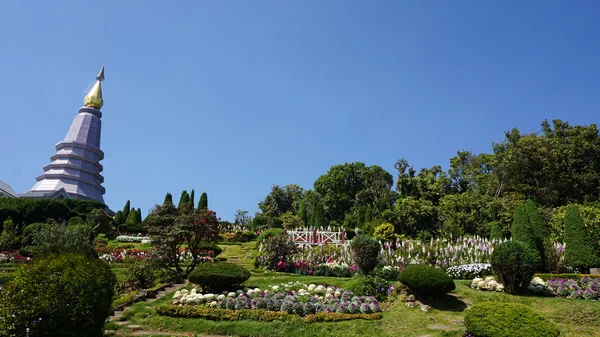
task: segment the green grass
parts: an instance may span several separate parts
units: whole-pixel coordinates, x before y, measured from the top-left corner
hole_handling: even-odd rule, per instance
[[[251,241],[238,245],[226,245],[220,244],[219,247],[223,249],[223,252],[218,256],[227,258],[228,262],[235,263],[240,265],[250,270],[254,268],[254,261],[256,252],[255,247],[256,243],[255,241]]]

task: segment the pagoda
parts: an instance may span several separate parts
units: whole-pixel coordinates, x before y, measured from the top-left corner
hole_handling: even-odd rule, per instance
[[[103,167],[100,162],[104,157],[104,153],[100,150],[102,109],[103,103],[101,83],[104,79],[104,65],[96,77],[96,83],[90,91],[84,98],[84,106],[79,109],[79,113],[74,119],[64,139],[56,145],[56,154],[51,157],[51,163],[43,168],[45,172],[36,178],[37,183],[26,193],[18,197],[31,198],[72,198],[98,201],[104,203],[105,189],[102,185],[104,178],[101,174]]]

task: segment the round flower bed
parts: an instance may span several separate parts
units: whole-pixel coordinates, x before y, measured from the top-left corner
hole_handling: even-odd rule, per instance
[[[177,291],[173,298],[173,304],[184,305],[201,305],[214,308],[234,310],[257,310],[278,311],[300,316],[322,313],[365,314],[381,312],[378,301],[373,296],[355,296],[352,292],[336,287],[311,284],[297,290],[290,290],[303,285],[293,284],[274,285],[268,289],[246,289],[233,292],[225,292],[221,294],[201,294],[194,287],[191,291],[185,290]]]

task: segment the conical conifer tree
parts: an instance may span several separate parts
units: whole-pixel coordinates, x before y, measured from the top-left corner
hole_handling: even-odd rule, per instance
[[[310,221],[308,217],[307,206],[303,202],[301,206],[300,209],[300,214],[299,216],[304,226],[308,226]]]
[[[192,208],[194,207],[195,203],[195,193],[194,189],[192,189],[190,194],[189,201],[190,203]]]
[[[582,273],[589,273],[589,268],[597,266],[600,262],[593,246],[590,234],[584,225],[579,209],[576,205],[569,205],[566,210],[564,222],[565,261],[567,265],[578,269]]]
[[[130,211],[130,200],[127,200],[127,201],[123,209],[122,214],[123,212],[123,217],[124,221],[126,221],[129,215]]]
[[[513,224],[511,230],[512,239],[524,243],[527,247],[531,249],[539,263],[540,259],[540,255],[536,244],[535,236],[532,229],[527,212],[526,206],[522,204],[515,205],[514,213],[514,217]]]
[[[503,239],[504,237],[502,231],[498,222],[492,222],[491,227],[489,240],[497,239]]]
[[[202,193],[198,204],[198,210],[208,210],[208,202],[207,193]]]
[[[319,228],[326,227],[327,225],[325,217],[325,212],[323,206],[321,202],[318,202],[315,206],[313,217],[314,217],[313,226]]]
[[[181,194],[178,206],[179,208],[186,207],[187,207],[190,198],[188,193],[187,190],[183,190]]]
[[[137,210],[134,208],[130,210],[128,217],[125,224],[132,225],[137,223]]]
[[[526,205],[526,210],[529,223],[535,244],[535,250],[539,251],[540,260],[540,264],[542,268],[547,267],[546,243],[549,239],[549,229],[543,217],[534,201],[530,200],[527,200]]]
[[[173,203],[172,195],[169,193],[168,192],[165,196],[163,204],[163,208],[169,208],[174,206]]]
[[[117,226],[122,224],[125,223],[125,219],[126,220],[123,215],[123,212],[121,211],[117,211],[113,219],[115,223]]]
[[[138,224],[142,223],[142,215],[141,208],[138,208],[136,212],[136,221]]]

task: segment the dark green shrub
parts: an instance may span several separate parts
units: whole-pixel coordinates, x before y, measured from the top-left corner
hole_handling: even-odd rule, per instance
[[[67,226],[59,224],[55,224],[40,228],[33,236],[33,243],[30,250],[33,255],[42,257],[52,255],[56,255],[64,253],[68,253],[81,254],[89,256],[97,256],[96,252],[94,251],[91,238],[92,228],[84,225],[71,226]]]
[[[262,232],[257,238],[257,246],[259,246],[266,238],[278,235],[284,235],[285,233],[284,229],[278,228],[271,228]]]
[[[512,303],[484,302],[475,305],[467,311],[465,318],[466,331],[475,337],[555,337],[561,334],[555,324],[525,305]]]
[[[216,244],[214,243],[204,243],[199,245],[198,249],[202,251],[212,251],[212,257],[214,258],[221,254],[223,250],[223,249]]]
[[[531,280],[535,272],[536,267],[539,261],[530,248],[523,243],[518,241],[508,241],[496,247],[491,256],[491,260],[492,270],[498,282],[503,284],[506,292],[513,294],[517,293],[521,289],[527,286]]]
[[[351,240],[350,246],[352,254],[352,258],[363,275],[370,273],[377,265],[379,261],[379,255],[381,247],[380,243],[372,237],[365,235],[360,235]]]
[[[3,227],[2,232],[0,235],[0,251],[8,251],[13,250],[17,248],[20,242],[18,234],[16,224],[9,218],[3,222]]]
[[[21,238],[21,245],[24,246],[28,246],[33,244],[33,238],[35,233],[41,229],[44,228],[48,227],[50,225],[43,223],[34,223],[25,227],[23,230]]]
[[[65,254],[57,257],[34,260],[34,263],[25,265],[19,268],[0,292],[0,336],[54,336],[77,337],[85,336],[94,337],[103,336],[104,323],[110,312],[116,279],[107,264],[98,259],[90,258],[80,255]]]
[[[408,287],[412,291],[420,295],[435,297],[439,297],[452,291],[455,289],[454,280],[443,270],[427,265],[409,265],[398,275],[398,280]]]
[[[389,288],[389,282],[383,278],[376,276],[358,276],[353,279],[349,286],[345,287],[353,293],[358,296],[373,296],[377,298],[377,300],[382,301],[387,297],[387,293]]]
[[[244,231],[241,235],[241,241],[244,242],[248,242],[253,240],[257,238],[257,234],[252,231]]]
[[[504,235],[501,228],[499,223],[497,222],[492,222],[491,225],[489,240],[498,239],[503,239],[504,237]]]
[[[537,250],[536,238],[527,213],[527,209],[525,205],[520,204],[515,206],[514,213],[514,221],[512,226],[511,231],[512,240],[521,242],[531,249],[536,256],[539,263],[540,258],[539,253]]]
[[[277,235],[269,237],[264,241],[263,240],[262,249],[263,253],[261,257],[257,258],[255,265],[257,267],[262,266],[266,266],[271,269],[278,271],[284,271],[289,272],[293,271],[291,268],[291,264],[287,264],[289,258],[299,251],[294,242],[290,241],[287,235]]]
[[[594,249],[590,234],[585,227],[579,209],[576,205],[569,205],[566,210],[564,222],[565,259],[566,264],[577,269],[581,272],[587,273],[590,267],[594,267],[599,262]]]
[[[190,282],[200,285],[204,291],[212,291],[235,290],[235,287],[243,283],[250,278],[251,275],[249,271],[240,266],[225,262],[216,262],[212,263],[204,263],[197,266],[188,278]]]
[[[126,272],[125,273],[126,281],[132,285],[134,289],[148,289],[153,287],[156,283],[158,279],[158,275],[155,264],[149,257],[145,259],[132,259],[125,261]]]

